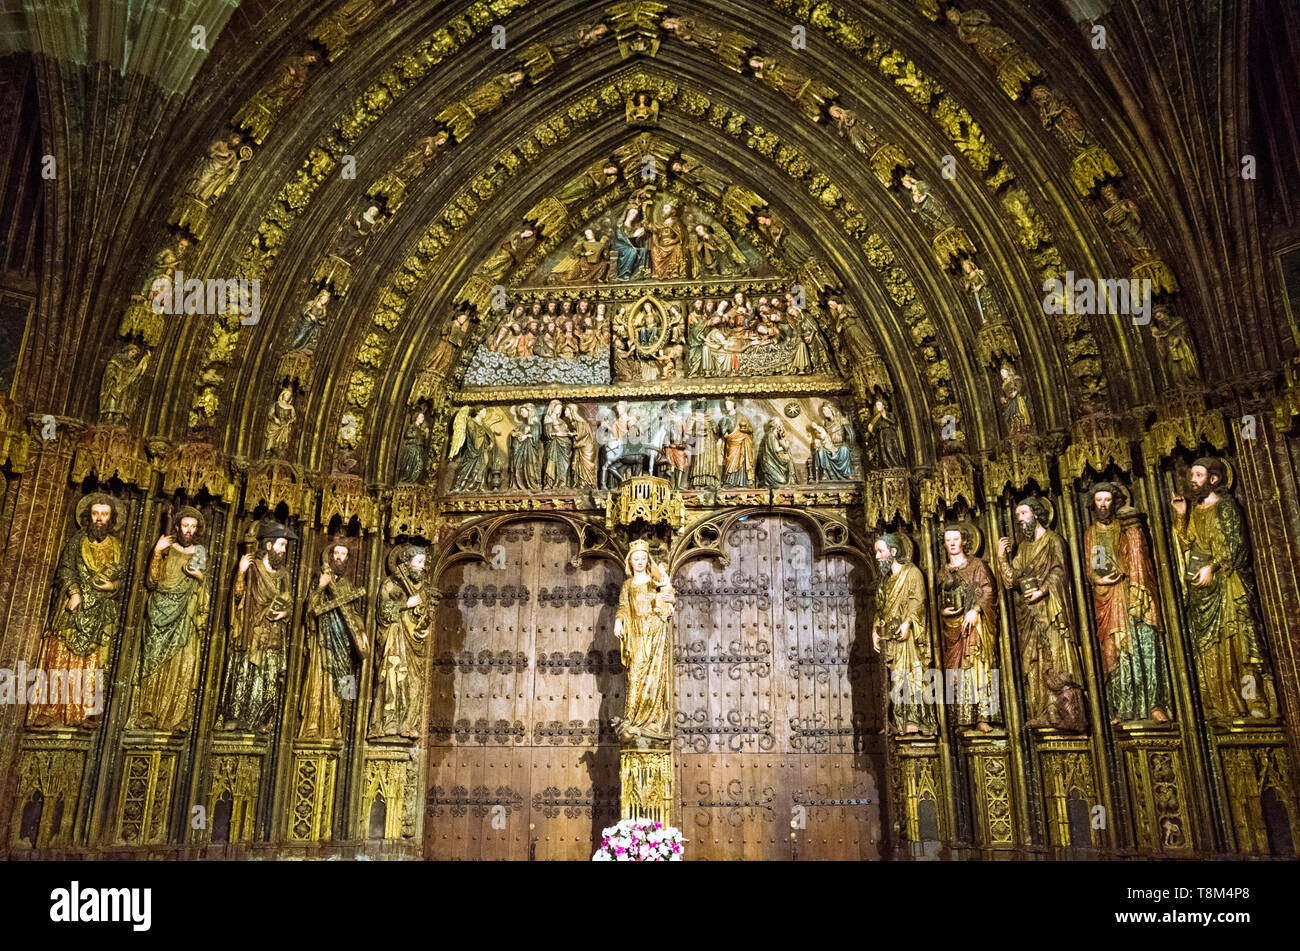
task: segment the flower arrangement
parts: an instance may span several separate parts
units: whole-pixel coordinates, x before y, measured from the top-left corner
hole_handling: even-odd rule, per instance
[[[601,845],[592,857],[592,861],[682,861],[684,840],[678,829],[647,819],[627,819],[603,830]]]

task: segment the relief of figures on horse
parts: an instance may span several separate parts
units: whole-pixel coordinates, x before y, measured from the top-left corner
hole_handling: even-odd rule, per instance
[[[566,403],[556,398],[544,404],[462,406],[452,421],[442,488],[450,495],[566,495],[610,491],[632,475],[655,475],[668,479],[679,492],[709,494],[724,490],[853,483],[861,479],[862,462],[851,420],[836,400],[814,398],[762,400],[722,398],[603,403]]]

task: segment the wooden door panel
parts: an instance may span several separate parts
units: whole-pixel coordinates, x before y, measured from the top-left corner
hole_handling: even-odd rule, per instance
[[[865,567],[842,557],[819,555],[808,528],[799,520],[755,516],[737,523],[721,541],[730,558],[726,567],[704,558],[687,562],[678,571],[677,710],[681,811],[684,834],[697,840],[688,856],[713,859],[878,858],[880,803],[876,774],[884,760],[864,753],[877,747],[881,722],[872,690],[879,681],[876,658],[869,645],[871,583]]]
[[[674,661],[680,821],[691,858],[746,860],[878,858],[880,756],[877,665],[868,643],[870,590],[865,568],[842,558],[819,555],[803,522],[779,517],[752,517],[738,523],[723,540],[730,564],[695,558],[678,569]],[[617,820],[618,748],[608,723],[623,707],[624,677],[612,628],[623,571],[612,559],[591,559],[575,568],[577,542],[569,526],[540,519],[512,523],[490,540],[491,561],[456,564],[440,579],[441,601],[431,688],[429,796],[425,838],[429,858],[587,860],[603,828]]]
[[[570,527],[543,519],[511,522],[486,543],[491,559],[454,564],[438,582],[442,594],[431,688],[429,808],[426,812],[426,854],[431,858],[536,859],[590,859],[595,834],[617,819],[617,747],[607,722],[622,705],[622,672],[612,628],[623,568],[611,560],[590,559],[579,568],[570,564],[578,545]]]

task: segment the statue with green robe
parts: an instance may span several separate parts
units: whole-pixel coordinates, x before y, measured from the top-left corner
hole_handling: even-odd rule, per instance
[[[345,573],[350,551],[343,539],[334,539],[322,554],[321,571],[307,598],[305,616],[307,673],[299,700],[298,739],[338,739],[342,737],[342,702],[356,699],[357,693],[353,654],[362,659],[368,654],[368,645],[360,612],[364,605],[365,591],[347,580]]]
[[[1228,470],[1223,460],[1204,456],[1191,465],[1188,495],[1173,495],[1174,529],[1186,557],[1183,575],[1187,624],[1193,647],[1202,702],[1207,719],[1226,720],[1248,717],[1265,720],[1276,715],[1275,696],[1261,631],[1255,615],[1258,599],[1250,569],[1250,555],[1244,519],[1240,506],[1228,491]]]
[[[151,557],[144,584],[148,590],[145,606],[141,668],[131,715],[132,728],[184,733],[189,727],[203,638],[208,628],[210,605],[207,578],[207,549],[196,540],[205,527],[202,514],[186,505],[177,511],[173,519],[172,532],[159,538]]]
[[[270,519],[263,519],[256,528],[256,550],[243,554],[238,568],[232,596],[223,692],[218,725],[222,730],[265,733],[272,729],[284,677],[292,600],[291,572],[287,564],[289,541],[297,538],[291,529]]]
[[[1163,645],[1160,598],[1150,546],[1137,512],[1125,505],[1127,497],[1122,487],[1105,481],[1094,486],[1091,492],[1093,521],[1084,532],[1085,575],[1093,590],[1092,605],[1096,625],[1106,694],[1112,723],[1152,720],[1162,722],[1169,720],[1171,696]]]

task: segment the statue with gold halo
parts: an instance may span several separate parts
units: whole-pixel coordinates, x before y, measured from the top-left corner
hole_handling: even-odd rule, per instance
[[[625,563],[628,576],[622,587],[613,631],[620,642],[622,662],[627,672],[626,706],[623,717],[613,719],[613,726],[623,746],[643,749],[666,747],[672,737],[670,720],[671,624],[675,599],[674,589],[664,568],[651,558],[647,541],[632,541]]]
[[[1276,715],[1275,695],[1261,628],[1257,619],[1258,596],[1251,568],[1251,554],[1243,511],[1230,490],[1231,471],[1223,460],[1215,457],[1200,457],[1191,464],[1186,486],[1171,497],[1175,534],[1185,555],[1183,577],[1186,623],[1192,644],[1205,719],[1218,722],[1240,718],[1268,719]]]

